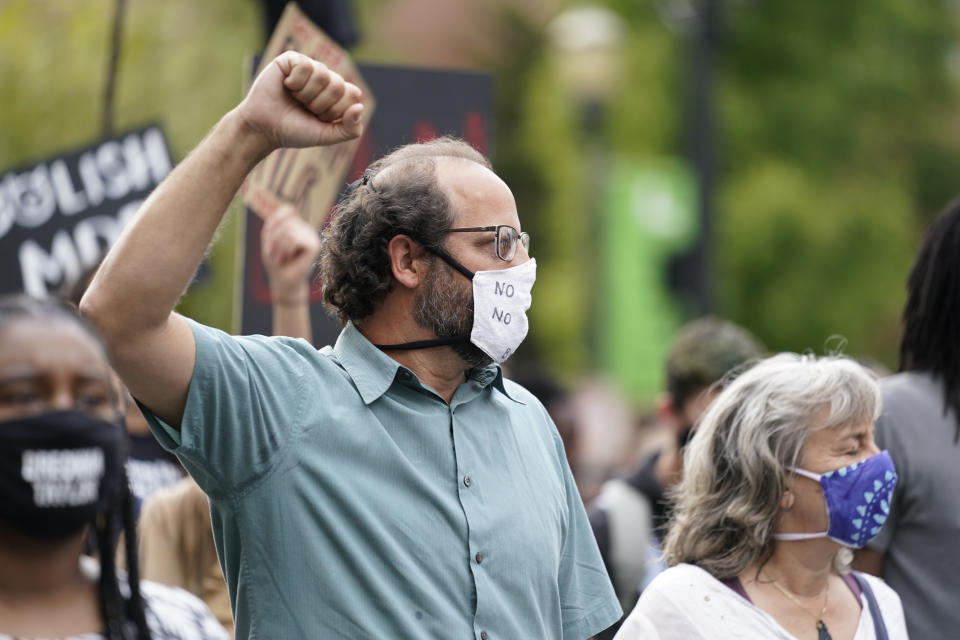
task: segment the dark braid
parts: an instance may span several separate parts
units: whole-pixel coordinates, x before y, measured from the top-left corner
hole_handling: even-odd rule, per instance
[[[134,515],[134,501],[124,470],[120,489],[110,502],[111,506],[97,516],[94,532],[100,561],[100,575],[98,595],[107,640],[150,640],[151,636],[145,614],[145,606],[140,589],[136,531]],[[122,530],[124,537],[124,546],[128,570],[129,598],[123,599],[115,565],[115,557],[118,539]]]
[[[127,640],[124,635],[125,612],[117,578],[114,555],[117,534],[115,530],[115,510],[111,509],[97,516],[95,531],[100,564],[100,574],[98,594],[107,640]]]
[[[150,640],[151,636],[146,619],[145,607],[140,588],[136,521],[134,511],[134,499],[129,487],[125,481],[127,489],[124,493],[122,504],[122,521],[124,534],[130,596],[127,602],[127,616],[133,623],[136,629],[136,640]]]
[[[903,333],[900,346],[900,371],[928,371],[944,386],[944,413],[953,410],[957,425],[955,441],[960,441],[960,328],[960,221],[960,199],[954,201],[927,227],[922,244],[907,281],[908,298],[903,313]]]

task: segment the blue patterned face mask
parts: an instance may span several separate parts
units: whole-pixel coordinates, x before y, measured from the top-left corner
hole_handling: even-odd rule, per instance
[[[820,482],[825,498],[829,524],[827,532],[813,533],[774,533],[774,539],[789,541],[828,537],[846,546],[861,548],[878,534],[889,513],[892,496],[898,479],[892,460],[886,450],[882,452],[848,466],[822,474],[818,474],[798,468],[790,468],[792,472]]]

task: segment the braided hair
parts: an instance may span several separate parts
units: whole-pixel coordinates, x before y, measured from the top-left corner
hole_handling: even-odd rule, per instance
[[[99,557],[101,570],[98,585],[98,600],[105,627],[104,634],[108,640],[150,640],[151,636],[146,620],[145,607],[140,588],[133,496],[130,491],[126,473],[122,470],[122,477],[118,487],[105,503],[106,505],[96,516],[90,531]],[[40,299],[22,295],[0,296],[0,331],[20,320],[59,320],[69,322],[79,327],[103,347],[103,342],[94,327],[79,315],[74,305],[55,299]],[[121,531],[124,535],[129,591],[127,598],[122,594],[115,564],[116,547]]]
[[[960,440],[960,333],[957,328],[960,323],[960,198],[950,203],[927,228],[919,251],[907,281],[908,295],[902,318],[903,330],[900,346],[900,371],[927,371],[942,383],[944,395],[944,413],[952,409],[957,422],[955,440]]]

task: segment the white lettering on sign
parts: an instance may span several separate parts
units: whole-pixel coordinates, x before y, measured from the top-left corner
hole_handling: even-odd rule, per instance
[[[55,283],[65,280],[74,280],[81,274],[81,268],[72,242],[68,233],[62,230],[54,235],[50,253],[46,252],[38,243],[31,239],[24,241],[21,245],[18,253],[25,291],[28,295],[44,297],[47,290],[46,282]]]
[[[84,193],[75,189],[65,162],[61,159],[50,164],[50,174],[55,196],[59,210],[66,216],[73,215],[87,208],[88,204]]]
[[[135,497],[144,498],[157,490],[175,483],[183,477],[179,467],[167,459],[152,460],[128,459],[125,464],[130,487]]]
[[[90,206],[98,206],[103,202],[105,195],[105,190],[104,183],[95,159],[92,154],[83,154],[78,161],[78,169],[83,188]]]
[[[35,506],[44,507],[77,506],[91,503],[97,500],[100,480],[104,474],[105,466],[103,451],[96,448],[66,450],[25,450],[22,458],[21,477],[33,486]]]
[[[120,210],[116,218],[107,215],[95,216],[79,221],[72,230],[72,234],[66,230],[59,230],[54,234],[49,253],[33,239],[26,239],[19,247],[18,255],[23,282],[23,291],[29,295],[42,297],[47,295],[50,287],[55,287],[64,281],[75,281],[83,271],[96,265],[104,250],[115,242],[127,222],[134,216],[142,201],[138,200],[126,204]]]
[[[8,174],[0,186],[6,193],[4,198],[5,206],[11,207],[11,215],[14,222],[22,226],[30,228],[41,226],[47,222],[56,210],[56,203],[51,182],[45,165],[39,165],[29,172],[20,175]]]
[[[496,307],[494,307],[492,318],[506,325],[510,324],[512,319],[510,312],[505,312],[501,310]]]
[[[499,295],[509,297],[513,297],[515,293],[515,289],[513,285],[509,283],[504,283],[496,280],[495,285],[495,295]]]
[[[96,151],[96,158],[102,174],[105,179],[105,191],[107,196],[112,199],[121,199],[133,189],[132,184],[125,171],[122,161],[122,148],[120,144],[114,141],[109,141],[102,144]]]
[[[172,168],[161,129],[155,127],[140,132],[132,133],[119,141],[106,141],[80,154],[75,161],[59,158],[47,163],[42,163],[22,173],[7,173],[0,181],[0,239],[15,225],[34,229],[45,224],[58,212],[65,216],[72,216],[103,203],[106,199],[119,200],[160,183]],[[78,181],[69,171],[67,162],[75,162]]]

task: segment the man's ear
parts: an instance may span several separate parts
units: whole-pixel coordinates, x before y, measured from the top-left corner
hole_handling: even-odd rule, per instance
[[[414,290],[422,281],[426,274],[428,267],[427,253],[422,245],[405,235],[395,235],[389,242],[387,248],[391,270],[394,280],[402,286]]]

